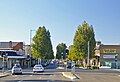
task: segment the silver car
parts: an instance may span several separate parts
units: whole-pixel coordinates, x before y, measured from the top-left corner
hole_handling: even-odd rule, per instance
[[[14,65],[12,68],[12,75],[17,74],[22,74],[22,69],[20,65]]]
[[[35,73],[36,72],[44,72],[44,69],[42,65],[35,65],[33,68],[33,72]]]

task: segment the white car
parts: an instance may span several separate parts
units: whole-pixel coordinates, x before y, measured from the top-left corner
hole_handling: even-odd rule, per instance
[[[33,68],[33,72],[35,73],[36,72],[44,72],[44,69],[42,65],[35,65]]]
[[[15,74],[22,74],[22,67],[21,69],[20,65],[14,65],[12,68],[12,75]]]

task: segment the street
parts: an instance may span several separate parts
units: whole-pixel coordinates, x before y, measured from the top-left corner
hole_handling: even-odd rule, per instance
[[[110,73],[106,72],[108,73],[100,72],[95,71],[97,72],[88,71],[90,72],[86,71],[88,72],[78,72],[76,73],[80,78],[79,82],[118,82],[120,79],[120,73],[114,73],[108,72]]]
[[[0,78],[0,82],[57,82],[55,81],[60,82],[65,82],[70,80],[68,79],[64,77],[63,77],[61,73],[46,73],[48,72],[42,73],[36,73],[34,74],[30,72],[31,73],[27,73],[27,71],[25,74],[25,72],[21,75],[11,75],[6,77]]]
[[[63,72],[67,71],[65,70],[67,69],[56,69],[58,68],[57,64],[50,64],[49,66],[45,67],[45,71],[40,73],[34,73],[32,72],[32,68],[24,69],[23,70],[23,74],[21,75],[11,75],[4,77],[0,78],[0,82],[118,82],[120,79],[120,70],[108,69],[99,69],[91,70],[87,69],[77,68],[76,69],[74,73],[76,75],[77,75],[78,78],[72,80],[63,76],[62,73]],[[70,72],[71,70],[72,69],[68,69],[66,70]]]
[[[32,68],[28,69],[23,69],[23,74],[21,75],[12,75],[0,78],[0,82],[70,82],[71,80],[67,78],[64,77],[61,72],[65,70],[61,70],[57,69],[56,70],[57,66],[56,64],[50,64],[49,66],[45,67],[45,71],[40,73],[34,73],[32,72]]]

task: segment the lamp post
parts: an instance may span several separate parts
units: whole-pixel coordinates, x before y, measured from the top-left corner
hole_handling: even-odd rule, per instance
[[[32,37],[32,32],[37,30],[30,30],[30,67],[31,65],[31,61],[32,63],[31,56],[32,58],[31,53],[31,49]]]
[[[31,47],[32,39],[32,32],[37,30],[30,30],[30,45]]]

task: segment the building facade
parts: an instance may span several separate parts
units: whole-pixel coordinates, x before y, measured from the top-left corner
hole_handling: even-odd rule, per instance
[[[120,70],[120,45],[104,45],[100,43],[102,42],[97,42],[96,45],[97,43],[95,50],[96,66],[97,64],[100,68],[100,66],[105,66],[113,68],[119,68]]]
[[[26,62],[25,64],[26,59],[24,47],[24,43],[22,42],[14,42],[11,41],[7,42],[0,42],[0,68],[3,68],[3,64],[5,68],[11,69],[12,67],[15,63],[19,63],[22,67],[27,65],[26,64]],[[4,59],[4,63],[3,60],[2,53],[4,52],[6,56]]]

